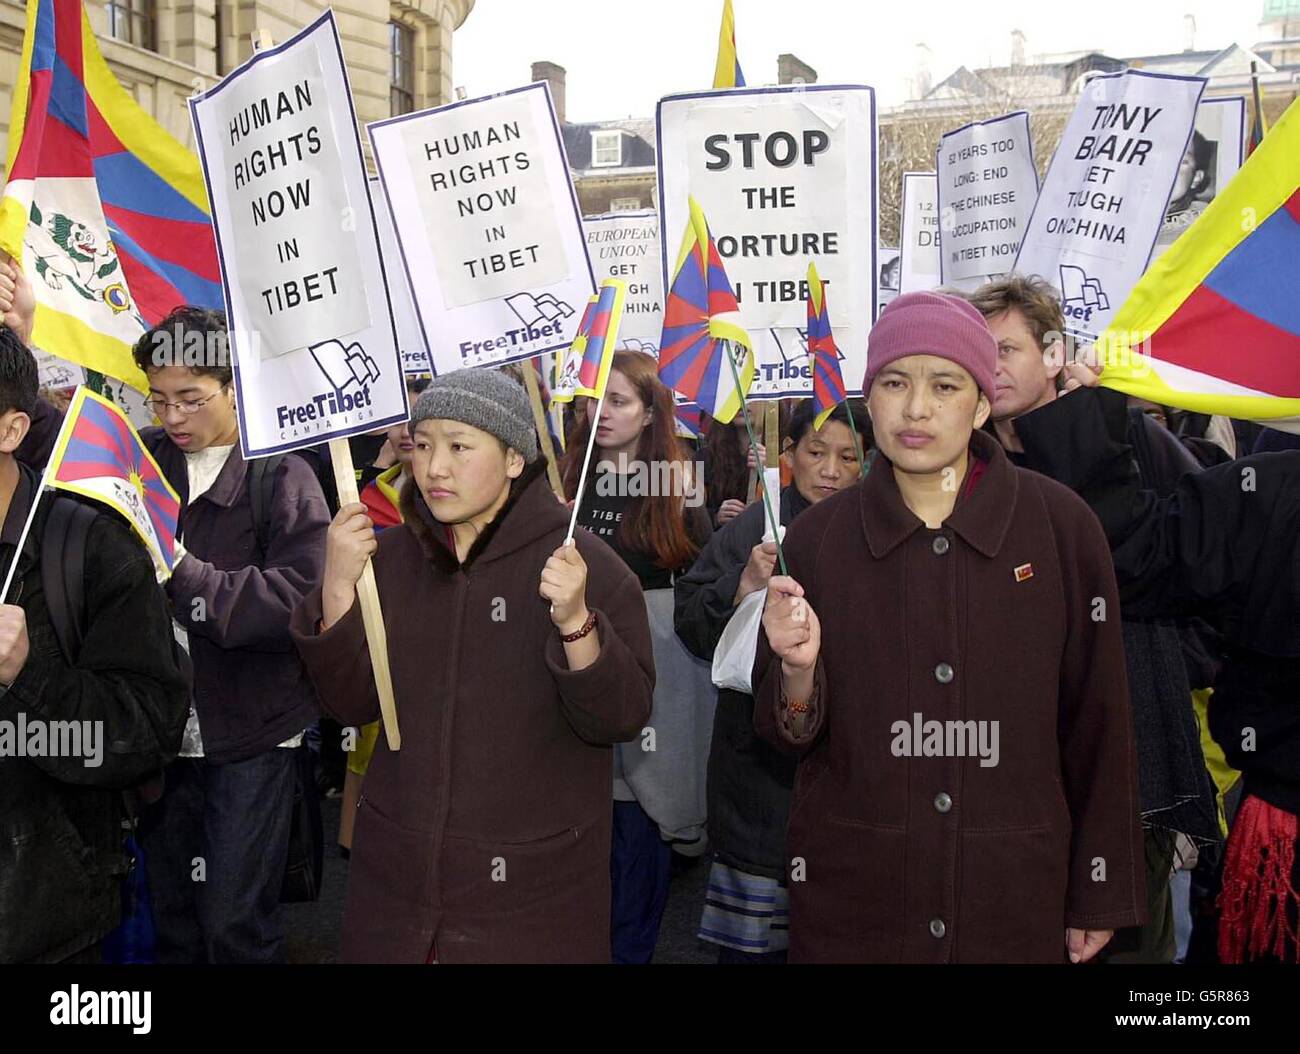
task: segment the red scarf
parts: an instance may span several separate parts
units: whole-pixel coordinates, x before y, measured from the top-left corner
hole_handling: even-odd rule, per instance
[[[1233,963],[1266,956],[1300,961],[1300,935],[1291,920],[1293,912],[1300,912],[1300,892],[1291,884],[1297,845],[1297,816],[1275,807],[1251,795],[1245,795],[1236,817],[1228,840],[1221,889],[1217,904],[1221,914],[1218,931],[1218,954],[1220,962]]]

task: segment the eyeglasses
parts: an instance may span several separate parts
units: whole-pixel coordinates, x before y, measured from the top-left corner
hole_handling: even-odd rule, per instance
[[[227,385],[223,384],[217,391],[201,399],[176,402],[169,402],[162,399],[154,398],[147,400],[147,405],[155,415],[161,419],[169,407],[176,407],[183,415],[190,416],[196,413],[214,398],[225,390]]]

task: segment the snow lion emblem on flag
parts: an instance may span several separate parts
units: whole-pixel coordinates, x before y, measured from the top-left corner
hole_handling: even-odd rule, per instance
[[[130,310],[130,297],[122,277],[118,255],[111,241],[102,237],[90,227],[62,213],[54,212],[43,215],[37,206],[33,204],[27,242],[34,254],[36,273],[51,290],[72,289],[85,299],[102,302],[116,313]]]

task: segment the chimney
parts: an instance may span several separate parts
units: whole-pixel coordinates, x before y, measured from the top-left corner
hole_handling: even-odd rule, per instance
[[[1010,66],[1015,67],[1023,67],[1026,63],[1025,45],[1026,41],[1025,34],[1018,29],[1014,29],[1011,34],[1011,49]]]
[[[562,126],[566,121],[565,98],[565,86],[566,70],[557,64],[547,61],[541,61],[532,63],[531,71],[532,81],[546,81],[549,85],[557,120]]]
[[[1184,15],[1185,52],[1195,52],[1196,23],[1195,16],[1189,13]]]
[[[793,84],[813,84],[817,82],[818,75],[817,71],[792,54],[787,53],[778,56],[778,84],[782,85]]]

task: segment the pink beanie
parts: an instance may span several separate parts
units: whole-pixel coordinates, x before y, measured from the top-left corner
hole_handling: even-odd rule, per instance
[[[864,395],[868,393],[875,376],[889,363],[910,355],[928,354],[948,359],[966,369],[991,402],[994,398],[997,355],[997,344],[982,314],[963,297],[937,292],[913,292],[898,296],[887,305],[869,332],[867,366],[863,387]]]

